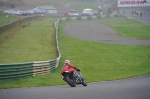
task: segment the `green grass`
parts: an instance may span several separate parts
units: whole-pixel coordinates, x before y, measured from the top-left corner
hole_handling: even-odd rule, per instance
[[[8,63],[17,63],[28,62],[39,61],[55,59],[56,58],[56,54],[54,53],[56,49],[55,48],[55,38],[54,40],[55,34],[55,30],[53,26],[53,23],[58,19],[53,18],[51,19],[47,19],[40,21],[33,21],[30,25],[30,26],[23,29],[17,31],[18,27],[16,27],[12,30],[6,32],[1,35],[1,36],[5,36],[5,35],[14,33],[15,31],[15,35],[7,40],[5,43],[0,44],[0,62],[1,64]]]
[[[96,81],[111,80],[124,78],[133,77],[139,75],[147,74],[150,73],[150,65],[149,67],[150,61],[150,47],[138,46],[132,46],[118,45],[114,45],[99,43],[87,41],[83,41],[78,39],[63,35],[59,35],[61,36],[61,42],[60,46],[62,55],[62,60],[69,59],[71,60],[71,62],[81,69],[85,77],[89,82]]]
[[[105,22],[104,24],[109,26],[115,30],[122,36],[137,38],[142,39],[150,39],[150,26],[146,24],[144,24],[136,20],[132,19],[130,19],[126,20],[113,22]]]
[[[0,82],[0,88],[24,87],[43,86],[50,86],[67,84],[60,78],[61,76],[61,69],[63,65],[63,63],[65,59],[69,59],[71,62],[73,64],[79,68],[80,68],[83,75],[86,78],[87,82],[96,82],[112,80],[121,79],[131,77],[133,77],[150,73],[150,47],[148,46],[136,46],[108,44],[101,43],[83,40],[78,39],[68,36],[63,33],[63,29],[65,24],[65,22],[61,22],[59,26],[59,42],[60,50],[62,55],[59,66],[56,70],[49,74],[38,76],[32,77],[28,77],[12,80],[4,81]],[[69,22],[73,22],[71,21],[66,21]],[[143,24],[144,25],[142,22],[141,25]],[[100,21],[102,20],[97,20]],[[134,25],[134,20],[133,23]]]

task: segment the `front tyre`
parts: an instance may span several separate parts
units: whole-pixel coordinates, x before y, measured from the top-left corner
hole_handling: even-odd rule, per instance
[[[83,77],[82,80],[82,84],[83,86],[87,86],[87,83],[85,79]]]

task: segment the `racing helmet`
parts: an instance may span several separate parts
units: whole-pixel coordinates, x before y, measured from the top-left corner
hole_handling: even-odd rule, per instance
[[[70,61],[69,60],[65,60],[65,64],[70,64]]]

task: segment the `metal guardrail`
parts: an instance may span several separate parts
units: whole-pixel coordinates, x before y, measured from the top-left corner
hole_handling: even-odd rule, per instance
[[[56,31],[55,29],[56,35],[56,40],[57,54],[58,58],[53,60],[45,61],[32,62],[28,63],[24,63],[8,64],[0,64],[0,80],[10,79],[22,77],[27,76],[34,76],[43,74],[51,72],[58,67],[60,58],[61,56],[58,44],[58,27],[60,20],[59,18],[56,23],[55,21],[55,26],[54,24]]]
[[[56,67],[57,62],[60,62],[56,59],[54,60],[48,61],[34,62],[33,65],[33,75],[32,76],[40,75],[48,73],[54,70],[57,66]]]
[[[101,18],[112,17],[116,17],[120,15],[118,14],[113,14],[109,15],[104,15],[90,16],[84,16],[70,17],[62,17],[61,19],[62,21],[69,20],[82,20],[95,19]]]
[[[16,21],[13,22],[0,27],[0,35],[3,31],[4,32],[14,27],[21,24],[21,25],[26,22],[30,22],[29,21],[41,18],[41,16],[35,16],[31,17],[28,17],[21,19],[20,24],[18,23],[20,22]]]
[[[19,64],[1,64],[0,67],[0,80],[11,78],[16,78],[26,76],[31,76],[33,72],[33,66],[32,68],[33,63],[23,63]]]

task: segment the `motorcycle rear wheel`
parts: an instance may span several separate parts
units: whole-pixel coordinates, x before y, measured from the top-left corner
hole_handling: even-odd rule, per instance
[[[72,87],[76,87],[76,84],[74,80],[69,78],[69,76],[66,76],[66,82]]]

